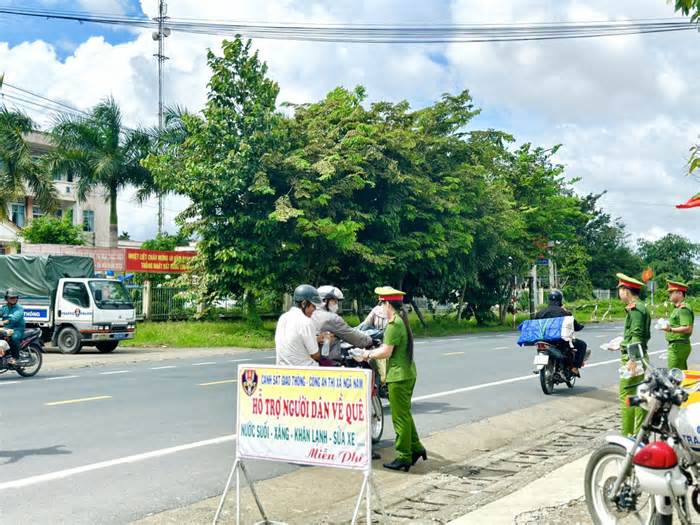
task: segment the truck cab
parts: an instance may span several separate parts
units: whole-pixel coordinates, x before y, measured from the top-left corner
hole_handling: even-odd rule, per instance
[[[122,283],[116,280],[97,278],[61,278],[58,282],[54,296],[45,305],[34,304],[30,297],[25,302],[25,317],[27,324],[38,325],[43,329],[47,340],[51,340],[63,353],[78,353],[83,346],[95,346],[100,352],[111,352],[117,348],[119,341],[133,338],[135,327],[135,309],[128,292]]]

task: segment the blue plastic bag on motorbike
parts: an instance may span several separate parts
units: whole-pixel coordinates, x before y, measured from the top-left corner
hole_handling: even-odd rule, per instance
[[[520,335],[517,344],[520,346],[531,346],[541,341],[552,343],[556,343],[563,340],[562,333],[566,317],[558,317],[554,318],[526,320],[519,325]]]

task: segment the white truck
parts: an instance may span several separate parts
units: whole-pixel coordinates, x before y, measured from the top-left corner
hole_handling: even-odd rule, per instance
[[[38,327],[42,329],[44,341],[52,343],[64,353],[78,353],[83,346],[94,346],[101,352],[112,352],[117,348],[119,341],[133,338],[135,331],[135,310],[128,291],[119,280],[94,277],[94,262],[90,257],[68,256],[0,255],[0,294],[4,297],[4,289],[13,288],[20,294],[19,304],[24,308],[27,327]]]

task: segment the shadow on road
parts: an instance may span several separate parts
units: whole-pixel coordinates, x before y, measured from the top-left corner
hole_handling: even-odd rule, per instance
[[[23,449],[11,451],[0,450],[0,458],[9,458],[3,464],[10,464],[18,462],[26,457],[35,456],[47,456],[73,454],[68,450],[63,450],[66,445],[56,445],[56,446],[34,449]]]

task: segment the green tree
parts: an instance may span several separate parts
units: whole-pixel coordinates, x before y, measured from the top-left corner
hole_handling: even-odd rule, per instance
[[[83,228],[74,225],[68,220],[46,215],[34,218],[28,226],[22,230],[21,235],[26,242],[34,244],[82,245],[84,241],[81,233]]]
[[[696,21],[700,18],[700,0],[673,0],[675,5],[676,12],[680,12],[684,15],[691,16],[691,20]],[[669,4],[672,0],[668,0]]]
[[[20,199],[24,200],[27,190],[35,196],[35,200],[44,211],[52,211],[56,205],[56,192],[51,178],[43,168],[34,158],[26,139],[27,135],[37,130],[30,117],[0,105],[0,217],[6,218],[9,203]]]
[[[680,278],[684,280],[690,280],[694,277],[697,270],[697,259],[700,254],[700,244],[694,243],[685,237],[674,234],[669,234],[656,241],[640,240],[638,244],[638,252],[644,263],[652,267],[657,277],[666,278]]]
[[[208,52],[208,63],[212,71],[207,104],[201,117],[185,115],[182,122],[186,130],[184,141],[176,148],[167,148],[150,156],[144,164],[153,171],[158,187],[188,196],[191,203],[180,218],[185,234],[199,237],[198,251],[202,270],[207,273],[207,289],[224,295],[233,294],[246,297],[251,316],[255,316],[255,295],[258,290],[287,288],[290,282],[284,278],[285,269],[300,264],[291,257],[293,253],[285,244],[284,225],[269,216],[274,207],[275,198],[267,188],[269,177],[267,159],[279,147],[278,122],[281,117],[276,110],[276,101],[279,90],[278,85],[267,77],[267,68],[251,50],[251,44],[238,39],[223,42],[223,56]],[[178,177],[172,177],[172,166],[176,166]]]
[[[580,199],[581,209],[589,218],[585,225],[577,230],[577,234],[589,257],[586,267],[587,273],[594,288],[603,289],[611,289],[616,286],[617,280],[615,273],[620,272],[633,276],[639,276],[643,268],[641,259],[630,247],[625,226],[619,218],[614,219],[611,215],[605,212],[597,204],[603,194],[589,194]]]
[[[150,175],[141,164],[141,160],[149,153],[150,139],[146,132],[128,129],[123,125],[121,112],[115,101],[110,98],[93,107],[88,116],[63,115],[58,117],[51,132],[52,140],[56,146],[55,150],[47,155],[47,165],[53,174],[72,174],[77,177],[77,197],[84,201],[90,192],[106,188],[105,199],[110,203],[110,246],[117,247],[118,235],[118,224],[117,201],[119,191],[130,184],[139,187],[149,183]]]

